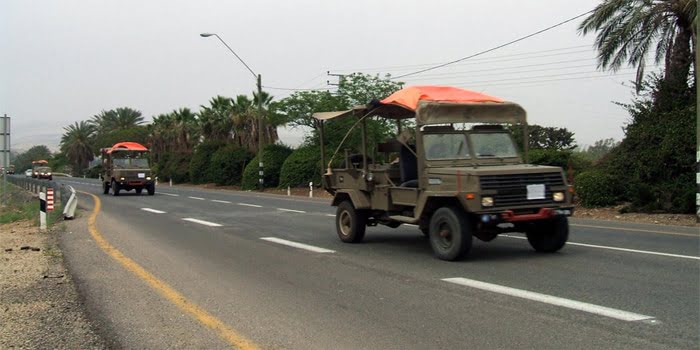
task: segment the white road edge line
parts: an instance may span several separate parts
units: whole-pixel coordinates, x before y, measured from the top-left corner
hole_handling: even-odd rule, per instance
[[[183,218],[183,220],[192,222],[208,226],[213,227],[219,227],[223,226],[223,225],[216,223],[206,221],[192,218]]]
[[[305,211],[297,210],[288,209],[282,208],[277,208],[277,210],[288,212],[302,213],[306,213]]]
[[[259,208],[263,207],[260,205],[251,204],[245,203],[237,203],[238,205],[252,207]]]
[[[566,242],[567,245],[579,246],[602,249],[621,251],[635,253],[654,255],[672,257],[696,260],[700,260],[700,257],[696,256],[681,255],[677,254],[658,252],[625,248],[596,245],[590,244],[571,242]],[[508,235],[501,235],[509,238],[524,239],[528,238],[523,237]]]
[[[549,295],[508,287],[465,278],[444,278],[442,281],[487,291],[511,296],[530,300],[590,313],[625,321],[649,321],[654,322],[655,317],[646,315],[639,314],[597,305]]]
[[[273,237],[262,237],[259,239],[263,240],[288,246],[306,250],[318,253],[335,253],[335,251],[310,245],[304,244]]]
[[[230,201],[220,200],[210,200],[213,202],[228,204],[232,204],[231,203]]]
[[[188,196],[188,198],[198,200],[205,200],[205,198],[199,197]]]
[[[169,196],[180,196],[177,194],[175,194],[160,192],[157,193]]]
[[[153,213],[162,214],[166,213],[167,212],[159,210],[148,208],[141,208],[141,210]]]

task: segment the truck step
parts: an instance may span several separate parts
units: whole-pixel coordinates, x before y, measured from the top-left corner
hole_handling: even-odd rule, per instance
[[[414,224],[418,222],[420,220],[417,218],[411,217],[409,216],[395,215],[393,216],[389,216],[390,219],[404,223],[410,224]]]

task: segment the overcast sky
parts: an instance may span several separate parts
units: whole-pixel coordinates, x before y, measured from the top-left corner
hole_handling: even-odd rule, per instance
[[[55,148],[64,126],[80,120],[85,120],[103,110],[125,106],[141,110],[146,118],[182,107],[197,109],[215,95],[250,94],[256,85],[253,77],[216,38],[200,38],[199,32],[217,32],[263,79],[263,85],[290,88],[326,88],[327,72],[346,73],[357,71],[398,75],[472,54],[533,32],[592,9],[600,0],[494,0],[293,1],[49,1],[1,0],[0,5],[0,111],[13,119],[13,147],[26,148],[36,143],[46,143]],[[578,20],[532,38],[463,63],[403,79],[409,84],[453,85],[487,93],[520,103],[528,111],[530,123],[569,128],[579,144],[591,144],[600,138],[623,138],[622,128],[630,117],[613,101],[630,102],[634,69],[624,69],[615,74],[597,72],[592,36],[582,37],[577,33]],[[298,145],[303,135],[301,130],[280,130],[283,143]],[[277,100],[288,95],[289,91],[270,90]]]

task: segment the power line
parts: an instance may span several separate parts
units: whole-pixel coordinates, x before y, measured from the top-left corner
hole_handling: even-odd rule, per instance
[[[554,79],[548,79],[525,81],[501,82],[492,84],[488,81],[476,82],[468,82],[454,83],[454,85],[464,86],[467,85],[473,85],[479,83],[488,83],[486,87],[495,86],[501,86],[505,85],[512,86],[524,86],[535,85],[548,82],[566,81],[575,80],[581,80],[601,78],[607,78],[625,76],[632,76],[637,73],[619,73],[621,74],[609,75],[602,74],[600,75],[595,75],[579,77],[558,78]]]
[[[400,70],[424,67],[435,65],[440,63],[428,63],[405,65],[388,66],[376,67],[354,68],[334,69],[333,71],[343,72],[362,71],[381,71]],[[588,47],[591,45],[580,45],[561,48],[524,52],[505,55],[493,56],[487,58],[477,59],[472,61],[490,60],[494,59],[532,55],[550,52],[562,51]],[[560,53],[563,54],[567,54],[583,52],[590,52],[590,50],[581,50],[583,51],[578,51],[566,53]],[[546,55],[544,56],[535,56],[530,58],[547,57]]]
[[[392,79],[397,79],[418,74],[436,69],[443,67],[466,60],[505,47],[524,40],[565,24],[584,16],[594,11],[592,10],[583,13],[556,24],[535,32],[511,41],[493,48],[482,51],[472,55],[468,56],[455,60],[434,66],[398,76]]]

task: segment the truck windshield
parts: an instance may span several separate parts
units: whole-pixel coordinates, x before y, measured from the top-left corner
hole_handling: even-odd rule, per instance
[[[115,168],[134,169],[148,169],[149,167],[148,160],[145,158],[114,158],[113,161]]]
[[[518,155],[512,140],[508,133],[471,133],[470,138],[477,158],[488,158],[492,157],[499,158],[506,158],[517,157]]]
[[[466,159],[470,158],[470,155],[467,143],[466,135],[461,133],[449,133],[447,134],[424,134],[423,139],[425,144],[424,148],[426,152],[426,158],[430,160],[457,159]]]

